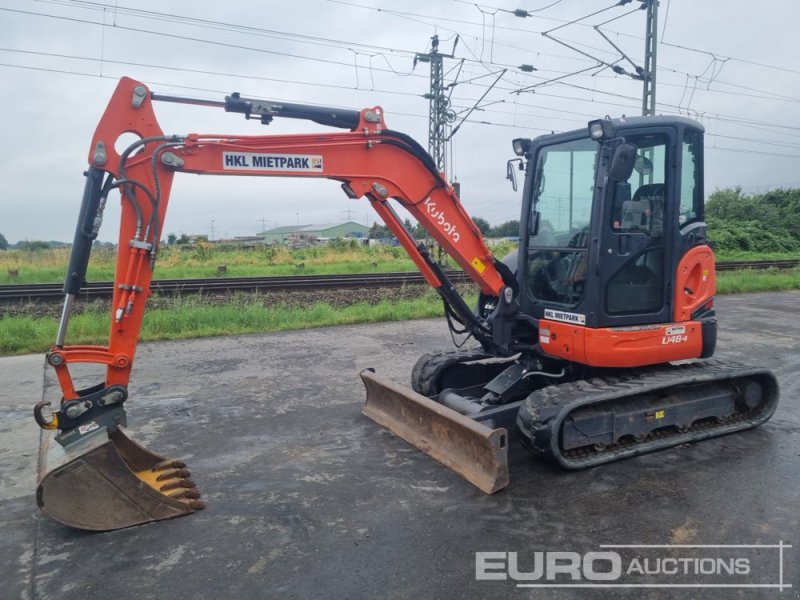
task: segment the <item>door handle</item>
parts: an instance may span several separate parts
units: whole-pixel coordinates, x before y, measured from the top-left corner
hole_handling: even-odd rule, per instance
[[[621,256],[625,256],[629,254],[630,250],[629,235],[621,235],[618,239],[618,251]]]

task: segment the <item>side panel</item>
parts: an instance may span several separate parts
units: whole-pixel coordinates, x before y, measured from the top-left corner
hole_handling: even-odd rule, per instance
[[[697,321],[628,327],[594,329],[579,325],[556,321],[540,320],[539,341],[541,347],[548,355],[597,367],[635,367],[700,357],[703,350],[702,323]]]
[[[709,246],[701,245],[690,249],[683,257],[677,266],[674,293],[674,321],[684,321],[690,319],[695,311],[712,299],[715,293],[715,264],[713,252]]]

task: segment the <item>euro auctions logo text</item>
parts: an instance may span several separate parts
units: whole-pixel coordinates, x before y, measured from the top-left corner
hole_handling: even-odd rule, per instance
[[[689,545],[657,545],[606,544],[587,552],[563,551],[531,551],[527,552],[499,551],[475,552],[475,579],[484,582],[511,582],[518,588],[551,588],[558,587],[581,588],[714,588],[737,589],[753,588],[783,590],[792,588],[792,583],[786,579],[784,563],[787,552],[791,545],[780,542],[776,544]]]
[[[615,581],[620,579],[623,573],[621,556],[615,552],[588,552],[582,555],[576,552],[534,552],[522,560],[528,564],[522,565],[518,552],[476,552],[476,580],[502,580],[511,579],[517,581],[555,581],[564,577],[572,581],[584,580],[589,581]]]
[[[625,575],[677,575],[681,574],[712,575],[724,574],[750,575],[750,559],[745,557],[729,559],[710,557],[685,557],[633,558],[626,562],[618,552],[606,551],[580,554],[576,552],[533,552],[526,565],[520,566],[520,558],[517,552],[476,552],[476,579],[481,580],[554,581],[558,580],[581,581],[618,581]]]

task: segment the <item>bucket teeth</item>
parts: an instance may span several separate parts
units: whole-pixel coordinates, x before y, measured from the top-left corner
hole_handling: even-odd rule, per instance
[[[167,491],[180,488],[195,488],[196,484],[192,480],[186,479],[171,481],[159,487],[159,491]]]
[[[191,476],[190,470],[184,469],[173,469],[175,470],[166,471],[157,476],[156,481],[164,481],[174,479],[183,478],[187,478]]]
[[[154,472],[161,471],[168,469],[180,469],[186,466],[185,462],[178,460],[164,460],[153,466],[151,470]]]
[[[154,472],[162,471],[155,479],[156,485],[161,484],[158,488],[160,492],[167,494],[169,497],[180,501],[186,505],[190,510],[201,510],[207,505],[199,499],[201,495],[199,491],[195,489],[196,485],[189,477],[191,471],[181,467],[186,467],[184,462],[176,460],[168,460],[160,463],[151,469]]]
[[[199,499],[201,495],[199,491],[195,489],[196,485],[192,480],[187,478],[191,475],[189,470],[184,468],[186,464],[178,460],[168,460],[160,463],[151,469],[154,472],[162,471],[155,479],[157,485],[160,484],[159,491],[166,494],[171,498],[182,501],[190,510],[200,510],[206,507],[206,503]]]
[[[197,499],[201,496],[200,492],[195,489],[181,489],[183,490],[173,493],[169,494],[171,498],[180,499]]]

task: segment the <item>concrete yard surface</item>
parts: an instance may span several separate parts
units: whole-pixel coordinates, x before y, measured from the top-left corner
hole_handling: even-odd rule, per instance
[[[37,511],[34,494],[39,433],[30,409],[42,396],[56,403],[59,394],[52,369],[43,369],[43,356],[0,357],[0,597],[11,599],[73,599],[184,598],[217,600],[258,598],[335,599],[522,598],[800,598],[800,292],[725,296],[716,300],[721,329],[717,356],[775,370],[781,386],[781,402],[773,419],[758,429],[581,471],[567,472],[531,456],[515,442],[511,449],[511,486],[490,497],[360,414],[364,393],[358,374],[366,366],[407,386],[412,366],[420,354],[452,347],[444,320],[426,320],[140,345],[127,406],[130,436],[159,453],[186,460],[209,508],[187,517],[106,533],[86,533],[63,527]],[[518,587],[517,583],[547,584],[547,579],[476,581],[476,552],[516,553],[520,573],[534,570],[538,552],[609,552],[607,545],[672,545],[662,549],[619,550],[627,562],[634,551],[643,557],[747,557],[751,575],[697,576],[691,582],[725,582],[763,586],[746,588]],[[793,548],[677,548],[673,545],[782,545]],[[101,371],[80,372],[79,385],[100,383]],[[643,580],[626,575],[616,583]]]

